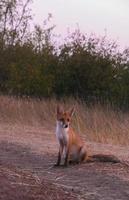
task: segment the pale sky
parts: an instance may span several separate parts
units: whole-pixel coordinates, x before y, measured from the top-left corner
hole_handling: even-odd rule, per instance
[[[81,32],[89,34],[94,32],[97,36],[106,34],[105,33],[105,29],[108,36],[108,38],[118,41],[122,48],[126,46],[127,47],[128,46],[129,48],[129,0],[33,0],[33,12],[35,15],[35,22],[39,24],[42,24],[43,20],[47,18],[49,12],[53,15],[52,24],[55,24],[56,26],[55,32],[59,34],[65,35],[69,27],[71,31],[76,28],[78,23]]]

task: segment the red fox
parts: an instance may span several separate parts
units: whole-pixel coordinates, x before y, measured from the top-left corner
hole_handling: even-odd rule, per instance
[[[64,159],[64,166],[67,166],[70,162],[79,163],[83,162],[84,161],[91,161],[112,162],[116,163],[117,162],[121,162],[115,156],[109,155],[104,155],[100,154],[89,156],[88,156],[86,148],[84,143],[80,136],[76,134],[72,128],[70,127],[71,119],[74,113],[74,108],[73,108],[68,111],[63,111],[63,109],[59,106],[57,106],[57,116],[56,135],[57,139],[59,143],[59,149],[57,161],[55,165],[55,166],[59,166],[61,162],[61,159],[64,151],[65,156]]]

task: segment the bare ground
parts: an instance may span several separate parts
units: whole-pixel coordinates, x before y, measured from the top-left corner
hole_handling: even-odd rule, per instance
[[[61,167],[55,168],[53,166],[56,160],[56,154],[58,150],[54,132],[47,130],[42,127],[27,127],[19,125],[6,125],[1,124],[0,133],[0,199],[6,200],[21,199],[29,199],[33,200],[36,199],[46,200],[44,199],[59,200],[66,199],[70,200],[74,199],[99,200],[129,200],[129,167],[121,163],[114,164],[110,163],[101,163],[97,162],[93,163],[87,163],[79,165],[70,166],[66,168]],[[96,153],[112,154],[117,156],[123,162],[129,162],[129,148],[120,146],[116,146],[92,143],[87,143],[87,147],[91,154]]]

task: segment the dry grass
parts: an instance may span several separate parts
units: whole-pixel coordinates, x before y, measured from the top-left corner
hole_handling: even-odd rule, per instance
[[[98,104],[93,106],[87,106],[83,102],[72,100],[74,99],[70,99],[59,103],[67,109],[74,105],[76,109],[76,112],[73,121],[73,126],[80,134],[84,134],[89,141],[94,141],[96,142],[107,143],[125,145],[129,145],[129,114],[118,111],[114,111],[108,106],[104,107]],[[56,116],[55,112],[56,110],[56,106],[59,102],[55,99],[47,100],[37,100],[28,98],[28,99],[15,98],[11,97],[4,96],[0,96],[0,124],[7,124],[11,125],[18,124],[26,126],[43,127],[53,129],[55,128],[55,122]]]

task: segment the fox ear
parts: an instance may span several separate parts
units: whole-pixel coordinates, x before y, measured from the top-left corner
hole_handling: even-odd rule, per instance
[[[63,112],[63,108],[61,106],[57,105],[57,115],[64,113]]]
[[[75,111],[75,110],[74,106],[72,109],[70,109],[69,113],[71,117],[72,117]]]

